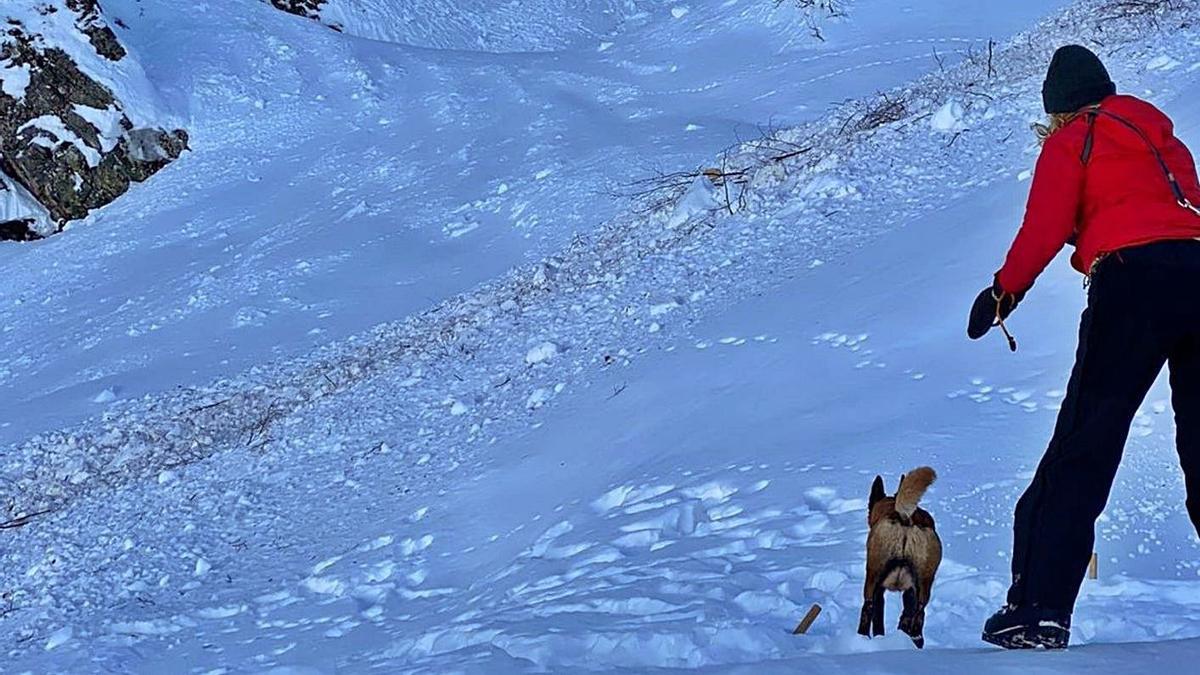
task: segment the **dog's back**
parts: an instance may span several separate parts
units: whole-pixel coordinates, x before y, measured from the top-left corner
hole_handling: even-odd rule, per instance
[[[885,590],[904,591],[914,587],[919,579],[932,579],[941,562],[942,548],[933,517],[917,504],[936,477],[935,472],[926,466],[905,475],[895,497],[882,496],[882,481],[878,493],[873,489],[869,515],[870,530],[867,545],[868,567],[873,568],[880,577]]]
[[[890,590],[904,593],[905,610],[901,618],[900,628],[910,635],[918,646],[923,646],[924,609],[929,600],[932,585],[942,558],[942,548],[933,517],[919,506],[920,499],[937,477],[930,467],[922,467],[905,474],[895,496],[887,496],[881,477],[876,477],[869,500],[866,581],[864,589],[864,604],[859,630],[861,634],[883,635],[883,592]]]

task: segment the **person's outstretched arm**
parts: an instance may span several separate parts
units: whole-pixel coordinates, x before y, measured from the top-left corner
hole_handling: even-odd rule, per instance
[[[1047,139],[1037,162],[1023,223],[1008,253],[1005,263],[996,276],[996,282],[1004,292],[1017,296],[1023,295],[1075,233],[1083,183],[1084,168],[1079,152],[1065,133],[1061,130]]]

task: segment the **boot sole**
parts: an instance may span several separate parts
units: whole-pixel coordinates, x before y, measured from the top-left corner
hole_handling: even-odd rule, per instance
[[[1049,650],[1059,650],[1064,649],[1068,646],[1070,630],[1054,625],[1041,625],[1039,626],[1020,626],[1004,631],[996,633],[984,633],[982,637],[983,641],[1010,650],[1043,648]]]

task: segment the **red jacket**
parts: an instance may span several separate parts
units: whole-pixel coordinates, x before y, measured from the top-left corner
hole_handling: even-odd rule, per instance
[[[1047,138],[1038,160],[1023,224],[996,279],[1005,291],[1019,294],[1029,289],[1046,266],[1073,237],[1076,247],[1071,264],[1086,275],[1099,255],[1157,240],[1200,238],[1200,216],[1180,206],[1167,178],[1146,141],[1118,119],[1100,113],[1092,119],[1082,114]],[[1190,202],[1200,205],[1200,188],[1192,155],[1184,144],[1174,136],[1172,121],[1153,105],[1131,96],[1115,95],[1102,100],[1101,109],[1135,125],[1159,151]],[[1083,158],[1090,124],[1094,125],[1090,153],[1085,165]]]

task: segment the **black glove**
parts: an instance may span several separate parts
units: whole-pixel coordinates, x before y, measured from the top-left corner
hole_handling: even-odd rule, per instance
[[[1000,325],[1009,317],[1024,297],[1024,293],[1018,294],[1006,293],[996,281],[992,286],[981,291],[974,303],[970,313],[967,332],[969,338],[975,340],[982,338],[993,326]],[[1016,342],[1002,326],[1012,350],[1016,352]]]

